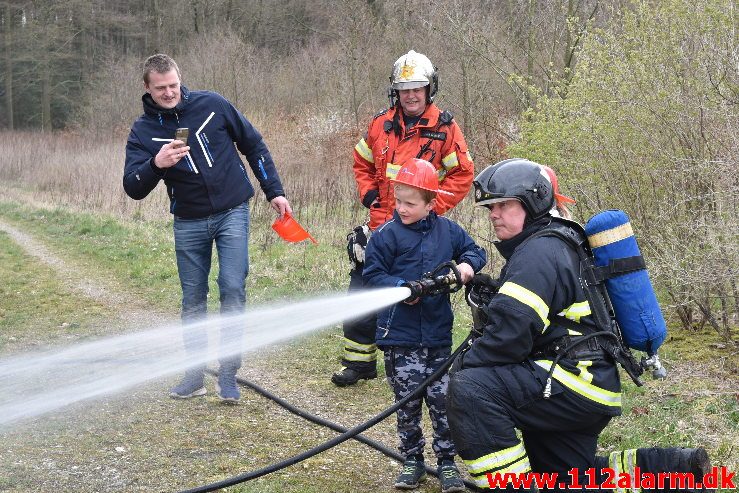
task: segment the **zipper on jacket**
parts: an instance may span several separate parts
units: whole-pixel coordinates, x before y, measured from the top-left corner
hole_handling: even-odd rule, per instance
[[[385,327],[378,327],[379,329],[384,331],[384,334],[380,337],[383,339],[387,337],[389,333],[390,328],[392,319],[393,319],[397,304],[396,304],[394,305],[393,305],[389,314],[387,320]]]

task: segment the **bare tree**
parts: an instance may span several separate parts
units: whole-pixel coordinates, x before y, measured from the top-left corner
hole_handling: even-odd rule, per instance
[[[9,131],[15,128],[14,118],[13,83],[13,54],[14,42],[13,31],[18,18],[17,9],[12,6],[10,1],[6,1],[4,7],[1,24],[4,34],[3,36],[4,46],[3,54],[4,58],[4,96],[6,111],[6,124]]]

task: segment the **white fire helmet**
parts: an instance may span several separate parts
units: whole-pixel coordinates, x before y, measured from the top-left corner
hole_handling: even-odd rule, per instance
[[[412,50],[401,56],[394,64],[392,74],[390,78],[392,90],[414,89],[421,87],[429,86],[428,99],[430,103],[438,88],[438,77],[437,70],[426,56]]]

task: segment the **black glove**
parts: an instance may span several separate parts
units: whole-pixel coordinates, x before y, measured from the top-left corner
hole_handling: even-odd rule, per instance
[[[489,291],[497,292],[500,287],[499,281],[494,278],[488,274],[480,273],[474,274],[474,276],[470,284],[475,285],[481,286],[485,286]]]
[[[347,235],[347,253],[353,269],[362,269],[365,259],[365,251],[371,232],[367,224],[366,224],[355,227],[351,233]]]
[[[362,198],[361,202],[363,206],[369,209],[379,194],[379,190],[369,190]]]
[[[476,274],[471,282],[466,285],[466,302],[470,306],[473,323],[472,333],[474,338],[481,336],[484,326],[489,323],[488,309],[492,300],[499,288],[499,282],[486,274]]]

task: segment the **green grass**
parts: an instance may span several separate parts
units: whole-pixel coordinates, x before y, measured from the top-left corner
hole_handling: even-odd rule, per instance
[[[142,297],[159,308],[176,309],[179,299],[177,291],[170,288],[178,285],[178,279],[170,224],[135,222],[125,225],[111,217],[74,213],[60,209],[34,209],[7,202],[0,202],[0,216],[11,222],[21,225],[23,230],[37,238],[42,238],[45,244],[77,263],[96,277],[110,278],[129,285],[135,285],[135,289]]]
[[[26,255],[22,251],[4,232],[0,233],[0,288],[0,352],[5,352],[45,345],[55,341],[67,342],[71,339],[99,333],[100,323],[105,313],[105,307],[91,300],[82,298],[60,282],[51,268]]]
[[[17,492],[55,489],[59,491],[172,491],[203,484],[269,465],[336,435],[291,415],[247,391],[240,407],[221,407],[212,395],[195,401],[175,402],[162,397],[166,383],[157,382],[115,398],[87,403],[5,434],[0,452],[0,490]],[[735,395],[739,361],[731,347],[721,347],[715,332],[691,333],[675,330],[662,353],[671,378],[666,381],[647,380],[644,388],[625,383],[623,416],[615,419],[601,436],[601,454],[618,448],[659,445],[706,445],[716,464],[737,468],[736,440],[739,435],[739,409]],[[124,222],[108,217],[71,213],[62,209],[44,210],[0,202],[0,219],[34,236],[90,279],[106,279],[122,291],[138,297],[154,308],[177,317],[180,296],[169,222]],[[0,234],[0,352],[67,341],[67,337],[98,335],[110,321],[105,307],[68,288],[51,269],[24,254],[7,236]],[[342,331],[336,326],[246,356],[243,373],[290,401],[351,427],[382,410],[392,402],[390,390],[383,380],[364,381],[353,387],[338,390],[328,380],[339,364]],[[248,287],[251,305],[347,289],[347,266],[341,238],[314,246],[309,243],[287,244],[273,239],[266,220],[255,220]],[[238,492],[317,492],[392,491],[391,482],[399,467],[365,446],[354,443],[340,446],[305,463],[228,490]],[[460,294],[455,295],[455,344],[465,337],[471,318]],[[390,418],[368,432],[369,436],[395,447],[394,418]],[[434,480],[421,487],[420,492],[438,491]],[[217,288],[212,282],[211,307],[216,308]]]
[[[117,279],[125,290],[126,284],[152,305],[162,309],[179,310],[180,295],[171,222],[136,222],[124,223],[114,217],[70,212],[60,208],[51,210],[34,209],[8,202],[0,202],[0,216],[11,222],[21,225],[23,230],[37,237],[44,239],[44,243],[61,252],[68,258],[77,262],[92,275]],[[250,274],[248,280],[250,299],[259,302],[293,296],[297,293],[323,292],[333,290],[345,290],[343,275],[347,262],[331,243],[322,243],[316,246],[308,242],[297,244],[277,243],[274,236],[273,241],[261,242],[250,241]],[[215,278],[217,271],[217,256],[214,251],[212,275],[210,282],[210,309],[217,308],[218,294]],[[258,228],[256,236],[264,237],[260,229],[269,228],[263,221],[251,228]]]

